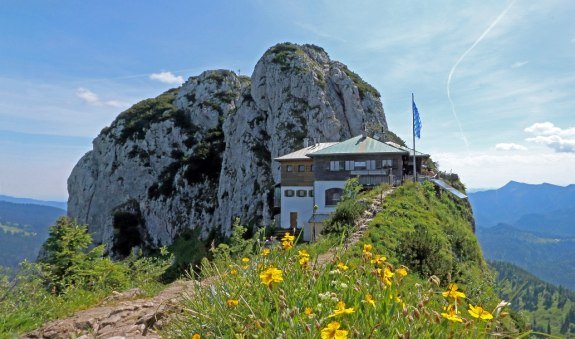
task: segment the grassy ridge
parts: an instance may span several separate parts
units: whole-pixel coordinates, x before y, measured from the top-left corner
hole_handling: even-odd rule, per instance
[[[186,311],[163,332],[167,337],[200,335],[207,337],[255,336],[260,337],[312,337],[333,338],[358,337],[476,337],[496,333],[511,336],[518,334],[512,321],[501,308],[497,308],[499,301],[492,290],[492,285],[469,221],[470,211],[447,196],[437,196],[434,187],[410,184],[399,188],[387,198],[382,211],[375,218],[359,243],[344,251],[340,245],[334,260],[325,261],[326,244],[333,244],[346,238],[348,234],[332,234],[323,240],[318,251],[315,244],[293,247],[289,238],[270,248],[255,247],[255,253],[242,257],[226,257],[214,262],[203,262],[202,275],[210,282],[197,286],[183,306]],[[338,208],[342,216],[349,216],[350,204],[341,204]],[[421,256],[417,255],[419,250],[428,250],[430,245],[433,251]],[[449,281],[462,282],[458,290]],[[372,199],[378,196],[372,192],[366,194]],[[365,204],[358,204],[356,208],[365,209]],[[367,195],[361,195],[358,200],[364,200]],[[361,213],[350,213],[358,218]],[[486,311],[477,309],[480,304]]]

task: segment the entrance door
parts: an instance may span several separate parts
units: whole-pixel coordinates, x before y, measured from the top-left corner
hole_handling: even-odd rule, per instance
[[[298,215],[297,212],[290,212],[290,228],[296,228],[297,226],[297,219]]]

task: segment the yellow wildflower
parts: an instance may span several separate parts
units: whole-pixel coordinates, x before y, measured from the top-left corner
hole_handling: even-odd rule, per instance
[[[239,272],[235,269],[232,269],[230,272],[231,275],[237,275],[238,273]]]
[[[450,304],[442,309],[445,311],[440,315],[444,318],[454,322],[460,322],[460,324],[463,320],[458,314],[456,309],[453,304]]]
[[[293,236],[288,232],[286,232],[284,236],[281,240],[283,241],[281,242],[285,241],[292,242],[295,240],[295,236]]]
[[[392,284],[391,278],[395,275],[394,274],[387,266],[383,269],[377,269],[378,274],[380,278],[380,279],[385,285],[389,286],[393,285]]]
[[[289,249],[293,248],[293,242],[289,241],[282,241],[282,246],[284,250],[291,250]]]
[[[364,244],[363,247],[362,255],[364,259],[368,259],[372,258],[373,254],[372,255],[371,251],[373,247],[371,244]]]
[[[238,305],[239,303],[240,302],[236,299],[228,299],[226,302],[227,306],[232,307],[234,307]]]
[[[446,298],[452,298],[456,300],[460,298],[465,298],[466,296],[463,292],[459,291],[458,288],[457,284],[453,283],[452,283],[448,285],[448,287],[447,291],[443,292],[442,295]]]
[[[242,266],[243,269],[246,270],[249,268],[249,265],[246,265]]]
[[[271,250],[267,248],[264,248],[263,250],[262,248],[261,255],[265,257],[266,256],[268,256],[271,252]]]
[[[272,283],[277,283],[283,281],[283,277],[282,276],[283,272],[275,267],[271,267],[261,273],[260,274],[260,278],[263,284],[266,284],[270,288]]]
[[[381,267],[385,265],[386,257],[378,254],[376,254],[374,258],[374,259],[371,260],[371,263],[377,265],[375,266]]]
[[[304,250],[300,251],[298,251],[299,260],[299,264],[302,266],[306,266],[310,260],[310,256],[308,252]]]
[[[330,323],[321,331],[321,338],[324,339],[346,339],[348,334],[348,331],[344,330],[340,330],[341,324],[338,322],[334,321]]]
[[[336,306],[336,308],[334,311],[329,317],[333,317],[341,315],[351,314],[355,312],[354,309],[355,308],[346,308],[345,302],[341,301],[339,301]]]
[[[377,306],[375,304],[375,301],[372,295],[371,294],[367,294],[364,301],[369,304],[373,306],[373,307]]]
[[[400,279],[406,276],[408,273],[407,269],[405,267],[401,267],[395,270],[395,272],[400,278]]]
[[[302,251],[298,251],[298,255],[300,258],[303,257],[310,257],[309,253],[305,250],[300,250]]]
[[[308,307],[306,307],[304,311],[304,314],[307,316],[309,316],[313,314],[313,312],[312,308]]]
[[[474,306],[470,303],[469,306],[468,313],[472,316],[476,318],[479,318],[483,320],[489,320],[493,319],[493,315],[489,312],[483,309],[482,307],[478,306]]]
[[[337,264],[337,268],[342,271],[346,271],[350,268],[342,262],[340,262]]]
[[[191,338],[192,339],[201,339],[201,335],[197,333],[196,333],[192,335]]]
[[[405,308],[406,306],[405,302],[398,296],[397,295],[394,299],[394,301],[398,304],[402,305],[402,308]]]
[[[249,258],[245,257],[243,258],[242,259],[243,264],[244,263],[247,263],[251,260]]]

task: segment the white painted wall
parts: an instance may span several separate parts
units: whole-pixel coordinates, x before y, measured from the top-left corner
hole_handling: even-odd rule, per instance
[[[318,207],[317,214],[329,214],[335,211],[335,206],[327,207],[325,205],[325,191],[332,188],[339,188],[343,189],[345,185],[345,181],[315,181],[314,184],[315,200]]]
[[[309,195],[309,191],[315,188],[311,186],[281,186],[281,228],[287,229],[290,228],[290,212],[298,212],[298,218],[297,222],[298,228],[304,227],[312,216],[313,214],[313,210],[314,198],[307,195],[306,197],[297,197],[297,190],[306,190]],[[294,197],[285,197],[285,190],[294,190]]]

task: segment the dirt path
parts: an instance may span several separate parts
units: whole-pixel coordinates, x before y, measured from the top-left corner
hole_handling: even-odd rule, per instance
[[[387,191],[383,192],[381,196],[374,199],[361,217],[356,223],[354,230],[344,242],[343,247],[332,248],[326,252],[318,256],[316,264],[322,266],[329,262],[336,260],[339,253],[344,251],[356,244],[363,235],[369,224],[381,209],[385,197],[391,193],[394,189],[390,189]]]
[[[160,338],[156,331],[161,328],[169,316],[179,312],[179,300],[198,284],[205,286],[212,284],[216,278],[208,278],[201,282],[193,281],[179,281],[170,285],[164,290],[154,297],[145,299],[136,299],[142,292],[136,289],[114,294],[98,306],[78,312],[68,318],[52,321],[45,324],[40,328],[23,336],[23,338],[80,338],[84,339],[93,338]],[[333,248],[317,257],[316,265],[322,266],[336,259],[338,254],[357,243],[367,228],[369,223],[380,210],[383,200],[378,197],[372,201],[370,206],[356,224],[355,230],[345,241],[342,248]],[[391,190],[384,192],[383,197],[389,194]]]

